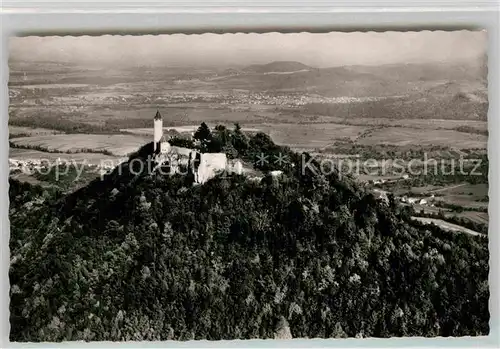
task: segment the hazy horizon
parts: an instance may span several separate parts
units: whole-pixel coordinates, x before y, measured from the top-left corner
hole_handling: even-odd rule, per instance
[[[437,31],[406,32],[300,33],[286,34],[276,33],[256,34],[252,33],[187,35],[183,34],[161,35],[120,36],[116,35],[91,36],[13,37],[9,40],[9,62],[32,62],[49,61],[59,63],[69,63],[107,67],[160,66],[234,67],[255,64],[263,64],[275,61],[295,61],[319,68],[348,65],[376,65],[410,63],[442,63],[481,62],[487,51],[487,31],[464,31],[451,32]]]

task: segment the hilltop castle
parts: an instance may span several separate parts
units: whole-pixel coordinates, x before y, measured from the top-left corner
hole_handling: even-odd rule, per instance
[[[163,133],[163,119],[158,109],[154,117],[153,140],[153,148],[156,160],[160,165],[166,163],[170,164],[171,172],[179,172],[180,166],[187,166],[189,172],[193,174],[195,183],[203,183],[212,178],[220,171],[229,171],[235,173],[241,174],[242,170],[242,165],[240,161],[229,162],[225,153],[201,153],[194,149],[172,146]]]

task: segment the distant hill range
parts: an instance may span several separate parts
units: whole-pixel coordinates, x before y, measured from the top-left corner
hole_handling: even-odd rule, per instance
[[[351,104],[323,103],[306,105],[303,111],[307,113],[340,116],[415,118],[471,119],[486,119],[488,106],[487,83],[487,57],[480,60],[457,63],[427,63],[391,64],[375,66],[363,66],[357,65],[322,68],[314,68],[299,62],[284,61],[258,65],[252,65],[240,70],[232,69],[230,73],[217,80],[218,89],[239,89],[267,93],[282,93],[315,94],[327,97],[397,97],[399,98]]]
[[[457,64],[440,63],[404,64],[391,64],[375,66],[362,66],[358,65],[321,68],[314,68],[299,62],[287,61],[281,61],[258,65],[252,65],[239,70],[231,69],[231,74],[227,74],[226,79],[221,81],[221,87],[271,91],[286,90],[296,90],[300,92],[309,91],[328,96],[361,96],[392,95],[424,90],[434,85],[451,81],[477,83],[485,86],[487,77],[484,59],[481,65],[474,62],[468,62]],[[291,73],[289,74],[268,74],[270,73]]]
[[[314,67],[295,61],[276,61],[265,64],[255,64],[240,69],[230,68],[225,71],[251,73],[292,72],[296,72],[309,71],[313,73],[324,75],[339,74],[344,77],[351,78],[357,78],[365,74],[389,78],[402,78],[408,80],[432,80],[445,78],[450,80],[468,78],[486,78],[487,70],[487,57],[485,56],[478,61],[467,61],[459,63],[436,62],[434,63],[410,63],[406,64],[402,63],[367,66],[368,65],[349,65],[319,68]]]
[[[276,61],[266,64],[257,64],[248,66],[242,70],[248,73],[258,73],[287,72],[294,72],[308,70],[315,70],[317,69],[299,62],[291,61]]]

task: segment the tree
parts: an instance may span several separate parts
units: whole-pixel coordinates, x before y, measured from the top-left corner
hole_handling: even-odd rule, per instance
[[[274,334],[274,338],[282,340],[287,339],[292,339],[292,336],[288,322],[283,316],[281,316],[276,327],[276,330]]]
[[[212,140],[212,134],[209,127],[208,126],[205,122],[202,122],[202,123],[195,133],[194,135],[194,139],[198,140],[201,142],[206,142]]]
[[[233,146],[237,151],[239,155],[239,156],[243,157],[247,155],[249,146],[249,142],[247,137],[246,136],[242,131],[240,126],[239,123],[235,123],[235,125],[232,137],[232,142]]]
[[[195,133],[193,137],[194,139],[199,141],[200,145],[200,151],[205,152],[213,152],[213,150],[210,143],[214,142],[213,141],[213,136],[210,129],[204,121],[200,126]]]
[[[395,197],[393,193],[390,193],[386,196],[388,197],[389,207],[394,210],[397,208],[397,203]]]

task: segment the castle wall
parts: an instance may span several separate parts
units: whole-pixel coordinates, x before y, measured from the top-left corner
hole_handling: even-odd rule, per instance
[[[227,167],[228,172],[235,174],[241,175],[243,172],[243,165],[241,161],[239,160],[231,160],[233,161],[228,160],[228,169]]]
[[[171,147],[169,142],[161,142],[160,145],[160,152],[164,154],[167,153],[169,153],[171,151]]]
[[[156,155],[159,162],[169,162],[174,173],[179,166],[188,166],[194,177],[196,183],[204,183],[215,176],[220,171],[224,171],[228,170],[232,171],[236,170],[237,173],[241,173],[242,165],[240,161],[234,161],[229,164],[226,154],[222,153],[200,153],[193,149],[174,146],[172,146],[167,142],[160,142],[160,154]]]
[[[189,157],[192,152],[196,152],[193,149],[180,147],[176,146],[170,146],[170,153],[176,154],[182,157]]]
[[[199,166],[197,170],[197,183],[204,183],[215,176],[218,171],[225,171],[227,167],[227,159],[226,154],[222,153],[201,153],[200,156],[200,162]]]

